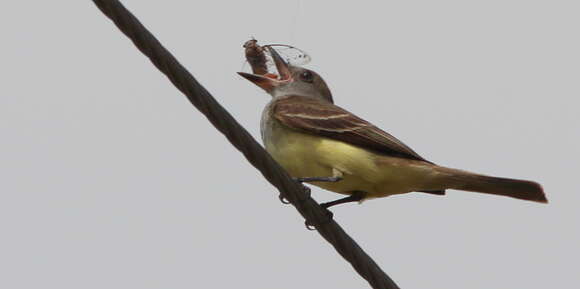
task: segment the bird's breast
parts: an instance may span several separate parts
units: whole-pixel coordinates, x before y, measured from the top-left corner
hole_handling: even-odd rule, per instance
[[[336,182],[313,182],[312,184],[334,192],[348,194],[354,191],[375,191],[375,182],[382,177],[375,163],[372,154],[365,150],[343,142],[294,130],[285,126],[268,115],[263,115],[261,128],[263,141],[266,149],[275,160],[293,177],[329,177],[334,175],[336,170],[342,174],[343,180]]]

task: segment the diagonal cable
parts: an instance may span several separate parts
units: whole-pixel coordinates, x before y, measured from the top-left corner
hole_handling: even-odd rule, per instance
[[[127,37],[131,39],[137,48],[150,59],[153,64],[186,96],[193,105],[205,115],[208,119],[246,158],[253,166],[257,168],[268,181],[277,188],[284,197],[292,203],[309,224],[313,224],[321,236],[329,242],[343,258],[349,262],[357,272],[361,276],[374,288],[394,289],[399,287],[382,270],[335,221],[329,218],[326,213],[309,195],[303,186],[293,181],[289,176],[254,139],[209,93],[161,44],[118,0],[92,0],[97,6]]]

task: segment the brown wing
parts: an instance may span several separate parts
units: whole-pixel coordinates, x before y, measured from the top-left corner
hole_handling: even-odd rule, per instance
[[[345,110],[333,104],[302,96],[291,96],[277,101],[273,109],[273,116],[285,125],[292,128],[342,141],[388,155],[416,160],[427,161],[403,143],[391,135],[368,122]]]

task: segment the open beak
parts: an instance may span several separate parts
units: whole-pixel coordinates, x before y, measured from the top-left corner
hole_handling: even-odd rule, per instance
[[[267,76],[261,75],[242,72],[238,72],[238,74],[263,89],[267,92],[271,92],[275,87],[279,86],[282,82],[275,77],[277,76],[273,75],[267,74]]]
[[[290,71],[288,65],[278,53],[272,48],[268,46],[268,49],[276,66],[279,75],[271,74],[269,73],[264,75],[254,74],[242,72],[238,72],[239,75],[243,77],[252,82],[263,89],[269,93],[277,87],[283,84],[289,83],[292,79]]]
[[[274,49],[270,46],[268,46],[268,49],[272,57],[278,71],[281,80],[290,80],[291,78],[291,74],[288,65],[281,56],[277,53],[275,49]]]

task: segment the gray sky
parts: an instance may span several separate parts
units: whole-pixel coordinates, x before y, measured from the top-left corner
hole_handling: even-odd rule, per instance
[[[128,1],[124,3],[254,136],[259,138],[259,115],[269,96],[236,74],[243,65],[242,43],[253,36],[264,43],[288,43],[306,50],[314,60],[308,65],[326,78],[337,103],[392,133],[429,160],[444,165],[499,176],[536,180],[543,185],[551,203],[547,205],[452,190],[444,197],[414,193],[336,207],[335,218],[402,288],[574,288],[579,282],[578,184],[580,146],[578,106],[580,70],[578,2],[572,1],[415,1],[298,2],[294,1]],[[306,230],[294,208],[278,203],[277,192],[207,121],[90,1],[14,1],[0,4],[1,65],[0,106],[0,288],[364,288],[368,285],[315,233]],[[313,196],[320,201],[341,197],[314,187]]]

